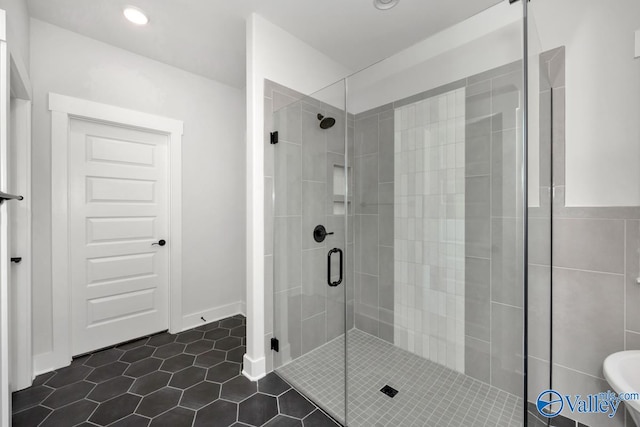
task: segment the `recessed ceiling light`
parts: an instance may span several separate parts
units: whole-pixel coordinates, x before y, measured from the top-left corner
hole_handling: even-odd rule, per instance
[[[394,7],[398,4],[399,0],[374,0],[373,2],[375,7],[380,10],[386,10],[390,9]]]
[[[145,25],[150,21],[143,11],[135,7],[126,7],[123,12],[126,19],[133,23],[137,25]]]

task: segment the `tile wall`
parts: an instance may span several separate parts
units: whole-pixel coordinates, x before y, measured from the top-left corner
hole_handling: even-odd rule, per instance
[[[466,180],[465,275],[466,279],[465,308],[465,373],[516,395],[521,395],[523,386],[523,355],[522,350],[523,322],[522,209],[520,147],[522,143],[521,132],[518,126],[517,110],[520,105],[522,82],[521,64],[517,62],[467,79],[466,104],[466,163],[465,176]]]
[[[441,321],[428,322],[426,329],[422,318],[421,332],[427,330],[439,339],[464,331],[463,350],[457,351],[450,347],[449,352],[456,355],[447,358],[445,347],[433,354],[434,360],[442,360],[471,376],[516,395],[522,395],[523,379],[523,363],[522,340],[523,335],[522,250],[522,199],[519,189],[521,170],[518,160],[523,155],[516,149],[521,143],[517,112],[521,98],[521,63],[510,64],[385,105],[356,116],[356,134],[375,135],[373,129],[380,125],[376,120],[364,121],[368,117],[392,117],[391,112],[451,93],[458,94],[459,103],[464,103],[464,131],[458,119],[458,135],[464,135],[458,158],[464,159],[464,166],[457,171],[464,177],[464,195],[458,207],[465,224],[452,229],[465,233],[459,244],[463,251],[459,284],[464,283],[464,289],[456,290],[456,303],[451,302],[451,310],[447,310],[446,304],[419,293],[407,294],[405,282],[398,282],[404,275],[395,268],[393,285],[395,317],[401,316],[402,302],[414,301],[413,316],[401,321],[410,327],[398,327],[394,318],[394,343],[409,348],[409,331],[413,332],[413,351],[416,351],[416,312],[420,317],[424,312],[415,309],[415,301],[420,301],[420,306],[434,304],[431,312],[445,318]],[[385,232],[404,237],[404,231],[398,229],[398,219],[402,219],[401,211],[396,211],[396,224],[381,226],[380,216],[370,226],[365,225],[360,232],[364,236]],[[376,177],[369,169],[375,170],[379,165],[362,162],[356,168],[356,176],[368,182]],[[457,313],[450,318],[463,319],[464,327],[444,329],[447,317],[439,313]],[[361,189],[356,181],[356,191],[365,191],[369,206],[381,196],[364,183]],[[394,251],[396,260],[404,262],[397,241],[389,249]],[[383,257],[374,252],[370,259],[380,258],[380,271],[388,271],[383,265]],[[398,167],[399,159],[395,159],[395,180],[404,173]],[[407,238],[414,234],[416,240],[430,236],[417,236],[415,226],[410,234],[407,221]],[[422,214],[436,208],[428,199]],[[429,155],[429,161],[444,160],[446,156]],[[376,247],[381,255],[383,247],[369,244],[369,255]],[[362,305],[356,292],[356,313]],[[389,282],[379,280],[379,291]],[[364,330],[356,315],[356,327]],[[366,319],[374,330],[377,323]],[[378,330],[385,325],[378,320]],[[396,181],[394,191],[402,185]],[[361,242],[356,239],[356,252]],[[356,273],[361,270],[356,262]],[[443,328],[434,328],[442,322]],[[375,215],[374,211],[362,215]],[[453,201],[450,208],[457,206]],[[451,211],[451,218],[457,218]]]
[[[394,221],[394,155],[393,151],[394,131],[394,109],[390,106],[358,115],[355,120],[355,160],[354,165],[355,187],[355,230],[356,234],[355,249],[355,327],[361,330],[392,343],[394,343]]]
[[[460,372],[464,372],[465,280],[465,89],[461,88],[395,109],[395,270],[394,290],[395,294],[395,344],[399,347]]]

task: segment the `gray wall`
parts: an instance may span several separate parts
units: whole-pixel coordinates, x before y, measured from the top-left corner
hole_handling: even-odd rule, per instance
[[[355,161],[354,165],[355,185],[355,230],[356,234],[355,249],[355,327],[389,342],[394,343],[394,149],[394,107],[390,104],[379,109],[357,115],[355,119]]]
[[[330,249],[336,247],[344,250],[345,223],[343,215],[334,214],[334,202],[344,202],[344,197],[334,197],[333,165],[344,166],[344,111],[269,81],[265,81],[265,305],[265,322],[267,366],[270,370],[302,355],[345,333],[345,320],[349,328],[353,326],[353,260],[347,257],[343,284],[337,287],[329,287],[327,283],[327,254]],[[321,223],[328,231],[335,232],[320,244],[313,239],[313,228]],[[317,113],[334,117],[337,123],[330,129],[320,129]],[[270,338],[274,335],[280,340],[280,352],[274,354],[269,347]],[[270,131],[279,131],[279,144],[270,145]],[[350,247],[346,254],[353,253],[353,229],[351,225],[348,242]],[[345,288],[348,292],[348,317],[344,311]],[[338,273],[338,258],[335,254],[332,272]],[[353,121],[350,119],[349,131],[353,142]],[[275,186],[275,205],[271,196]]]

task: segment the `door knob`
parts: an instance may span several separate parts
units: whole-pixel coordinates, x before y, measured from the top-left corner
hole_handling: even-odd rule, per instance
[[[157,242],[152,244],[153,245],[165,246],[166,245],[166,241],[163,239],[162,239]]]

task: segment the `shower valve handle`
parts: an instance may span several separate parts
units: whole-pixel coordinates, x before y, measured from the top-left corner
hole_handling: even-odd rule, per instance
[[[314,240],[319,243],[323,242],[328,234],[333,236],[334,232],[327,232],[326,228],[322,225],[317,225],[314,229],[313,234]]]

